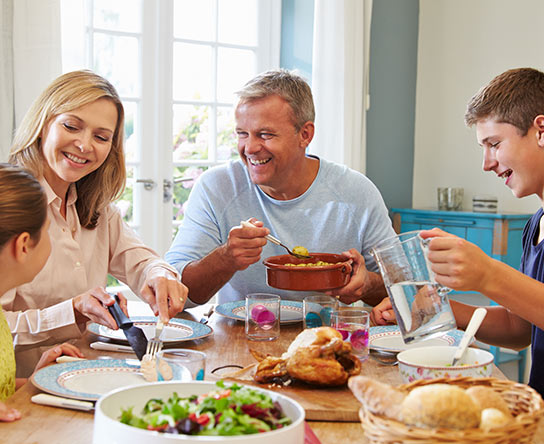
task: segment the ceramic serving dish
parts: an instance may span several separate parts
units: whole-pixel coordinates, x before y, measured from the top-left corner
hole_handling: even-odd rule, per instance
[[[449,346],[429,346],[408,349],[401,352],[397,355],[398,365],[400,374],[404,382],[408,383],[416,380],[442,378],[452,378],[465,376],[470,377],[490,377],[492,372],[493,355],[485,350],[472,348],[468,348],[462,360],[455,366],[450,366],[457,347]]]
[[[345,285],[349,280],[352,269],[351,260],[342,255],[329,253],[310,253],[310,259],[299,259],[290,255],[282,255],[269,257],[263,261],[267,271],[267,284],[274,288],[298,291],[312,291],[327,290],[341,287]],[[332,265],[318,266],[290,266],[286,264],[316,263],[319,261],[327,262]]]
[[[303,408],[296,401],[277,393],[253,387],[253,389],[265,392],[274,400],[280,404],[285,414],[292,419],[292,424],[283,428],[268,432],[249,435],[227,436],[197,436],[168,434],[138,428],[121,423],[118,419],[123,408],[134,406],[134,412],[140,412],[145,404],[152,398],[158,398],[167,399],[176,391],[180,397],[205,394],[217,388],[215,383],[206,381],[178,382],[169,381],[128,387],[113,391],[100,398],[96,405],[95,410],[93,437],[93,444],[160,444],[181,443],[186,444],[219,443],[232,444],[236,443],[249,444],[299,444],[304,442],[304,425],[305,413]]]

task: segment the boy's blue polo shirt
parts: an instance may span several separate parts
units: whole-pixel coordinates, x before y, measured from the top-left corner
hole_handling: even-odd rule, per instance
[[[531,218],[525,226],[522,239],[523,245],[523,252],[520,267],[520,271],[529,276],[539,281],[544,283],[544,241],[535,246],[535,242],[538,240],[540,219],[544,213],[541,207]],[[532,364],[530,376],[529,385],[539,392],[544,397],[544,330],[532,325]]]

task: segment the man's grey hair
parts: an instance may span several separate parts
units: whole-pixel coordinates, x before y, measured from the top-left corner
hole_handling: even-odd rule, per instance
[[[293,115],[293,122],[297,132],[301,129],[304,124],[309,121],[314,122],[315,118],[315,109],[311,89],[306,80],[295,72],[284,69],[265,71],[245,84],[243,88],[235,93],[239,98],[238,105],[259,99],[274,95],[278,96],[285,100],[291,107]]]

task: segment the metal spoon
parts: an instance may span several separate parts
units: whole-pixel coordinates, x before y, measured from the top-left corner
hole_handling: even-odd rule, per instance
[[[289,254],[297,258],[302,259],[307,259],[311,257],[309,255],[305,255],[299,254],[293,252],[278,239],[272,236],[272,235],[268,235],[264,237],[269,241],[286,249]],[[243,226],[255,226],[250,222],[246,221],[242,221],[241,224]]]
[[[379,351],[371,349],[369,352],[369,356],[374,360],[383,365],[389,366],[393,366],[398,364],[397,357],[397,353],[395,352]]]
[[[487,313],[487,310],[484,308],[477,308],[473,313],[468,325],[463,336],[459,345],[456,351],[452,362],[452,366],[454,366],[460,361],[464,354],[468,346],[481,324]]]

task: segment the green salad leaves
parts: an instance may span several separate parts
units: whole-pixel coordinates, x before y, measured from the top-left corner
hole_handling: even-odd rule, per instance
[[[167,433],[193,435],[220,435],[224,436],[260,433],[281,428],[292,423],[290,419],[286,417],[278,403],[273,401],[267,394],[247,387],[234,384],[227,387],[219,380],[216,384],[217,389],[203,395],[180,398],[176,392],[166,401],[159,399],[149,399],[140,415],[133,413],[133,406],[121,411],[120,422],[136,427]]]

